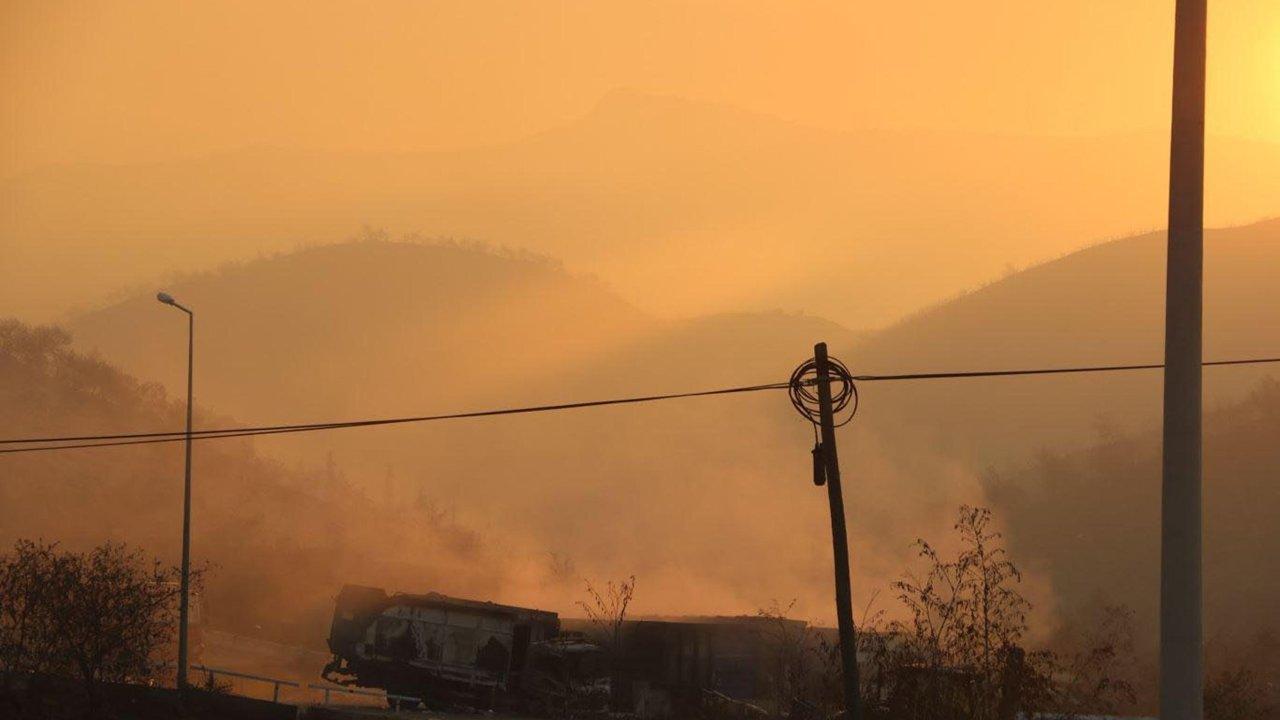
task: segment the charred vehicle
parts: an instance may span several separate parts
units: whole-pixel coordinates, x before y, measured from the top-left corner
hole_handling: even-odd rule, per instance
[[[600,691],[601,677],[607,674],[599,661],[599,648],[578,638],[560,637],[559,615],[552,612],[451,597],[437,593],[388,595],[383,589],[349,585],[342,588],[336,602],[328,644],[333,657],[321,673],[325,680],[339,684],[381,688],[390,694],[418,697],[430,707],[478,707],[517,706],[554,709],[584,704]],[[607,701],[607,679],[603,695]]]
[[[611,684],[605,651],[599,646],[587,641],[582,633],[570,633],[542,642],[532,644],[521,679],[520,694],[527,709],[544,714],[569,717],[608,709],[611,699]]]

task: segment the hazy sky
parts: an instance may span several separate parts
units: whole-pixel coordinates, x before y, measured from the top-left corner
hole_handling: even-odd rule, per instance
[[[162,285],[201,310],[201,331],[197,402],[250,423],[407,414],[475,407],[512,400],[512,389],[543,393],[535,402],[579,399],[650,376],[657,392],[696,386],[688,370],[740,372],[744,384],[785,372],[814,334],[843,332],[798,310],[859,330],[878,329],[994,277],[1110,237],[1159,228],[1165,218],[1174,0],[661,1],[371,0],[354,1],[0,0],[0,312],[40,321],[74,319],[85,348],[180,393],[183,324],[151,299]],[[710,610],[741,612],[795,586],[826,602],[829,580],[825,540],[801,532],[824,513],[822,493],[795,494],[780,478],[808,485],[808,427],[775,419],[782,406],[634,416],[634,426],[583,415],[579,425],[509,425],[504,443],[459,425],[432,435],[347,436],[348,447],[319,438],[297,455],[321,459],[332,446],[354,480],[393,488],[391,457],[398,475],[487,519],[493,500],[510,508],[513,536],[585,546],[580,563],[640,570],[647,598],[698,595]],[[949,335],[908,323],[891,336],[876,371],[1016,366],[1079,351],[1103,353],[1091,363],[1144,361],[1153,347],[1087,339],[1116,318],[1139,318],[1111,335],[1126,342],[1159,337],[1159,252],[1110,274],[1074,272],[1039,304],[1029,302],[1047,275],[1026,273],[993,296],[1010,315],[971,303],[936,322],[973,331]],[[1280,132],[1280,1],[1213,0],[1211,12],[1207,218],[1211,224],[1245,223],[1280,211],[1280,146]],[[947,526],[955,504],[983,500],[967,441],[916,418],[990,424],[955,408],[1006,406],[933,394],[916,415],[891,416],[851,448],[868,524],[854,525],[860,575],[895,578],[909,536]],[[372,244],[347,246],[338,261],[310,264],[305,252],[179,283],[170,274],[352,236],[365,221],[392,231],[482,240],[565,259],[568,275],[481,274],[462,262],[362,261]],[[1267,307],[1264,255],[1234,254],[1233,295],[1207,285],[1214,308]],[[1009,428],[1070,402],[1105,415],[1082,394],[1047,396],[1013,385]],[[732,581],[700,592],[685,570],[720,567]],[[462,148],[521,139],[507,148],[388,156],[368,152]],[[1127,304],[1077,303],[1080,294],[1150,300],[1144,316]],[[760,584],[766,552],[791,573]],[[1042,431],[1060,441],[1069,422],[1056,410]],[[78,313],[126,291],[131,299],[97,315]],[[1254,324],[1237,321],[1225,337],[1256,339]],[[525,267],[484,253],[463,254],[474,263]],[[789,312],[704,319],[701,314],[777,309]],[[492,357],[534,373],[491,372]],[[44,166],[82,162],[132,164],[128,168]],[[674,521],[696,538],[659,531]],[[724,362],[704,362],[711,346],[726,353]],[[375,304],[365,288],[395,290]],[[724,501],[725,477],[742,489]],[[788,346],[766,355],[762,340]]]
[[[711,2],[531,1],[229,2],[4,0],[0,31],[0,171],[6,176],[49,161],[148,161],[203,153],[252,144],[332,149],[423,149],[492,142],[555,126],[587,111],[610,89],[622,87],[726,102],[827,128],[922,127],[1017,133],[1085,134],[1160,129],[1167,126],[1173,1],[1165,0],[834,2]],[[1210,131],[1280,141],[1280,5],[1270,0],[1216,0],[1211,9]]]

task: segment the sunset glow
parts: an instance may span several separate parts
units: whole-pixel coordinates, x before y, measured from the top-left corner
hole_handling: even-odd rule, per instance
[[[67,680],[50,702],[112,702],[101,681],[172,719],[256,696],[263,720],[309,706],[424,704],[434,718],[484,712],[500,720],[1005,720],[1054,717],[1280,719],[1280,453],[1280,3],[1275,0],[356,0],[4,0],[0,6],[0,715],[27,676]],[[89,672],[76,650],[94,643],[124,657],[113,670]],[[136,576],[130,601],[93,605],[116,582]],[[43,623],[43,646],[29,650],[19,606]],[[97,636],[135,622],[126,639]]]

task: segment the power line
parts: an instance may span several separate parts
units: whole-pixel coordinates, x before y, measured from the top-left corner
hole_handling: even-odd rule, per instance
[[[532,406],[431,415],[302,424],[239,427],[192,431],[193,440],[281,434],[361,427],[367,427],[569,410],[670,400],[788,389],[791,384],[784,382],[698,391]],[[162,443],[182,441],[187,436],[184,431],[7,439],[0,439],[0,445],[34,445],[38,446],[0,449],[1,454]],[[1131,364],[1098,366],[894,374],[872,374],[851,376],[856,382],[870,382],[997,377],[1134,371],[1160,369],[1164,364]],[[1271,357],[1203,362],[1205,367],[1280,363],[1280,357]]]
[[[786,389],[788,385],[786,382],[698,391],[589,401],[432,415],[305,424],[233,428],[193,431],[191,436],[194,440],[302,432],[321,430],[376,426],[557,411],[616,405],[634,404],[686,398],[713,396]],[[91,436],[78,436],[0,440],[0,444],[27,444],[106,440],[111,442],[97,442],[81,444],[55,444],[36,447],[2,449],[0,454],[124,445],[134,445],[181,441],[186,439],[186,432],[157,432]]]
[[[942,379],[953,379],[1034,375],[1067,374],[1163,369],[1165,364],[1138,364],[1132,365],[1090,366],[1076,367],[959,372],[942,372],[887,375],[869,375],[853,376],[853,380],[869,382],[880,381]],[[1203,367],[1274,363],[1280,362],[1280,357],[1202,362]]]

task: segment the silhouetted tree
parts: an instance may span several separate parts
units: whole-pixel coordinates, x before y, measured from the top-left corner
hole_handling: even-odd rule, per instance
[[[11,671],[51,673],[79,678],[90,708],[97,707],[99,683],[109,681],[138,681],[152,678],[173,659],[168,656],[176,630],[180,571],[118,543],[108,543],[83,553],[63,551],[55,544],[19,540],[12,551],[0,557],[0,667]],[[203,572],[193,571],[193,588],[198,588]]]
[[[60,620],[56,609],[62,604],[61,589],[53,579],[68,576],[66,555],[56,552],[55,545],[19,540],[11,553],[0,556],[0,670],[13,673],[46,673],[61,670],[51,639],[60,635]]]
[[[962,506],[956,526],[961,546],[955,558],[945,558],[933,545],[922,539],[915,544],[926,565],[923,574],[911,573],[893,585],[908,617],[881,626],[878,615],[864,622],[859,653],[865,658],[863,692],[873,713],[881,717],[908,720],[1011,720],[1020,712],[1034,710],[1062,713],[1065,718],[1079,712],[1109,711],[1117,699],[1132,698],[1132,688],[1115,674],[1115,661],[1127,648],[1116,641],[1116,628],[1104,626],[1076,652],[1066,655],[1025,647],[1031,605],[1019,589],[1022,574],[1008,556],[987,509]],[[1116,623],[1129,617],[1119,610]]]
[[[626,580],[617,582],[608,580],[602,592],[588,580],[585,582],[588,599],[577,601],[578,606],[583,609],[591,623],[595,628],[600,640],[608,646],[610,653],[616,655],[622,645],[622,630],[628,608],[634,594],[636,579],[633,574]]]
[[[795,702],[808,703],[808,685],[812,672],[811,668],[814,645],[809,627],[788,617],[797,602],[793,599],[785,608],[775,599],[768,608],[760,608],[755,615],[765,622],[763,629],[772,660],[771,666],[768,670],[768,681],[772,691],[773,712],[781,714]]]

